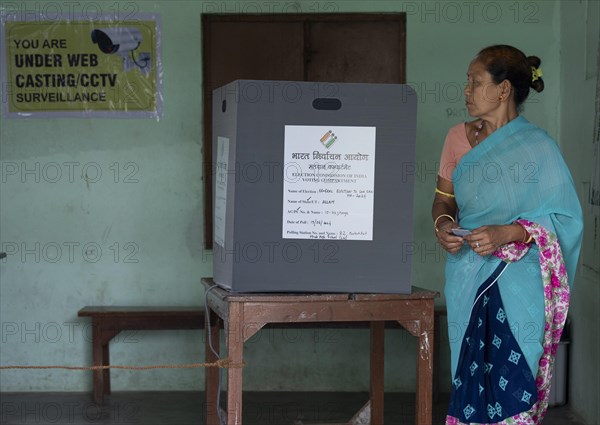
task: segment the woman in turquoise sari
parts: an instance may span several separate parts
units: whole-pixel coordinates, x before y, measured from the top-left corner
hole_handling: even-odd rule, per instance
[[[565,321],[582,238],[582,212],[570,173],[556,143],[548,134],[519,115],[519,108],[527,97],[531,88],[539,92],[544,88],[539,58],[526,56],[513,46],[499,45],[483,49],[469,65],[465,90],[466,106],[474,121],[460,124],[449,130],[444,146],[432,212],[436,235],[441,246],[448,252],[445,289],[451,350],[452,392],[446,424],[540,424],[547,409],[553,362]]]

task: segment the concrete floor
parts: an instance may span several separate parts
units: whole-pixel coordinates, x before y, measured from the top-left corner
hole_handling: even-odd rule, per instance
[[[86,425],[90,424],[117,425],[131,424],[142,425],[200,425],[204,423],[205,404],[203,392],[116,392],[106,399],[105,406],[99,407],[94,404],[90,393],[0,393],[0,425]],[[368,394],[358,393],[336,393],[261,392],[244,394],[244,425],[300,425],[347,422],[368,400]],[[385,423],[395,425],[414,424],[414,394],[391,393],[385,395]],[[550,408],[542,425],[586,425],[571,412],[568,406]],[[446,411],[447,397],[442,396],[434,406],[434,424],[443,424]]]

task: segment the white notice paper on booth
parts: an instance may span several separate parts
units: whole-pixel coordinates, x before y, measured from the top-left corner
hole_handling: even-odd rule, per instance
[[[376,131],[376,127],[332,126],[306,126],[286,125],[284,140],[284,165],[283,222],[282,237],[286,239],[364,240],[373,240],[373,225]]]
[[[215,179],[215,194],[214,217],[214,241],[224,248],[225,246],[226,211],[227,197],[228,160],[229,158],[229,139],[224,137],[217,137],[217,157]]]

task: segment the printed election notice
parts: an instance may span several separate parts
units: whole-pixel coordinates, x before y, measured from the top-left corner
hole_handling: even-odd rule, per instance
[[[284,140],[284,164],[283,223],[282,235],[283,239],[369,240],[373,239],[373,216],[376,127],[330,126],[306,126],[286,125]]]

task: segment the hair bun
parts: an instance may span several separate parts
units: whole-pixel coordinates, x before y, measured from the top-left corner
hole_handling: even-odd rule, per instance
[[[535,56],[529,56],[526,58],[529,65],[533,67],[538,68],[541,64],[541,60],[539,57]]]
[[[543,80],[541,76],[537,77],[534,81],[533,75],[530,83],[530,87],[534,89],[538,93],[544,90],[545,85]],[[533,69],[538,69],[541,64],[541,59],[536,56],[527,56],[527,62]]]

